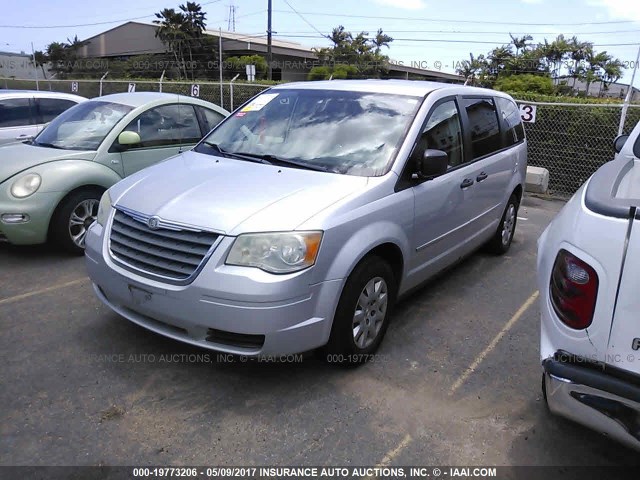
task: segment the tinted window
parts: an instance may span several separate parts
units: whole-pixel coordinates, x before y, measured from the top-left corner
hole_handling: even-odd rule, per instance
[[[64,99],[44,98],[40,98],[35,100],[38,106],[39,116],[39,122],[43,123],[47,123],[51,121],[64,111],[73,106],[76,105],[76,102]]]
[[[173,104],[156,107],[144,112],[131,122],[125,129],[139,134],[141,139],[140,143],[130,146],[130,148],[145,148],[161,146],[176,145],[187,143],[196,143],[202,136],[193,105]]]
[[[30,99],[26,98],[15,98],[13,99],[0,99],[0,128],[7,127],[24,126],[33,124],[30,105]]]
[[[440,104],[431,112],[419,141],[418,147],[415,151],[420,155],[427,149],[435,149],[445,151],[448,155],[450,168],[464,163],[462,134],[459,113],[455,102],[452,100]]]
[[[466,110],[469,122],[473,153],[473,157],[476,158],[492,153],[502,148],[502,145],[496,109],[492,99],[488,98],[464,98],[463,103]]]
[[[226,117],[218,112],[199,106],[194,107],[198,109],[205,121],[204,129],[207,133],[213,129],[217,125]]]
[[[510,146],[524,140],[524,129],[521,120],[519,109],[515,103],[505,98],[496,98],[497,103],[501,114],[502,125],[505,136],[505,146]]]

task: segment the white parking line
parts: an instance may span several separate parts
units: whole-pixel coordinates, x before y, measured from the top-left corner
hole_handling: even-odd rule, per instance
[[[464,372],[452,386],[449,392],[449,395],[454,394],[475,371],[489,353],[494,350],[494,349],[503,337],[515,324],[525,312],[534,302],[539,297],[539,291],[536,290],[524,303],[516,312],[497,335],[493,339],[489,344],[476,358],[473,362]]]
[[[517,219],[522,221],[526,221],[529,219],[526,217],[522,217],[518,216]]]
[[[43,294],[60,289],[80,284],[88,280],[88,278],[81,278],[68,282],[54,285],[38,290],[14,296],[3,299],[0,300],[0,306],[6,304],[18,301],[37,295]]]
[[[376,468],[381,468],[389,466],[393,460],[404,448],[412,442],[412,438],[408,433],[396,447],[389,451],[383,458],[376,466]],[[363,480],[374,480],[378,478],[377,476],[368,476]]]

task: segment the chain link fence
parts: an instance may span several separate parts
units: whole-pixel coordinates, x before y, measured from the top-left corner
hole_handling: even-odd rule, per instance
[[[550,171],[549,193],[555,196],[569,197],[602,165],[613,158],[613,139],[617,136],[622,110],[622,104],[586,104],[534,102],[517,100],[517,104],[533,106],[536,111],[534,121],[524,123],[528,141],[528,153],[529,165],[543,167]],[[166,92],[195,96],[219,105],[230,111],[270,86],[261,84],[226,82],[168,82],[129,80],[41,80],[38,86],[40,90],[74,93],[90,98],[102,95],[132,91],[143,91]],[[36,80],[0,79],[0,88],[17,89],[36,89]],[[630,105],[625,118],[624,133],[629,133],[640,119],[640,105]]]
[[[622,104],[587,104],[519,102],[521,108],[525,105],[534,106],[536,112],[534,121],[524,123],[528,144],[528,165],[542,167],[549,169],[549,194],[561,197],[569,197],[602,165],[614,158],[613,141],[617,135],[622,112]],[[640,105],[630,105],[626,114],[623,133],[629,133],[640,119]]]
[[[225,82],[221,84],[217,82],[190,82],[130,80],[41,80],[37,83],[33,80],[25,80],[2,78],[0,82],[0,88],[10,89],[47,90],[68,93],[72,93],[89,98],[105,95],[132,91],[141,92],[164,92],[195,96],[223,107],[228,110],[232,110],[259,93],[270,86],[269,85],[246,83]]]

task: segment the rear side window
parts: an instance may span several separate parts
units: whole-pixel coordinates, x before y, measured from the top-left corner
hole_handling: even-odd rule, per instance
[[[478,158],[492,153],[503,148],[498,120],[498,117],[495,105],[491,98],[463,98],[462,102],[468,117],[472,144],[473,158]]]
[[[518,143],[523,140],[525,136],[519,110],[516,103],[507,99],[498,97],[496,100],[499,109],[502,122],[502,127],[504,134],[505,148]]]
[[[31,108],[31,103],[29,98],[14,98],[10,99],[0,99],[0,128],[32,125],[34,123]]]
[[[48,123],[58,116],[58,115],[77,103],[66,99],[44,98],[37,98],[36,102],[38,106],[39,118],[39,122],[44,123]]]

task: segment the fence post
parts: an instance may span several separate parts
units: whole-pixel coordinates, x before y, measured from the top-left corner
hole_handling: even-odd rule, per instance
[[[103,89],[103,80],[105,79],[109,72],[107,71],[101,78],[99,82],[99,97],[103,96],[102,95]]]
[[[239,74],[236,74],[231,80],[229,86],[230,84],[230,107],[229,111],[233,111],[234,107],[234,96],[233,83],[239,76]]]
[[[633,94],[634,86],[633,87],[636,72],[638,68],[638,63],[640,60],[640,46],[639,46],[635,64],[631,80],[624,103],[622,109],[620,122],[618,130],[618,135],[621,135],[623,132],[627,111]]]
[[[163,71],[160,78],[159,83],[159,92],[162,93],[162,86],[163,80],[165,73],[166,70],[163,70]]]

